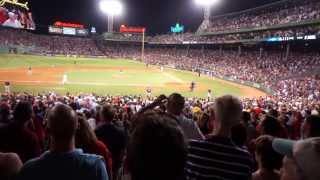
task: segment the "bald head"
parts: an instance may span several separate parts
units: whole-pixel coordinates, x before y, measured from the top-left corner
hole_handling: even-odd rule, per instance
[[[50,134],[55,141],[58,142],[64,142],[71,141],[75,134],[77,127],[77,118],[76,114],[69,106],[61,104],[58,104],[51,109],[48,116],[48,126]]]

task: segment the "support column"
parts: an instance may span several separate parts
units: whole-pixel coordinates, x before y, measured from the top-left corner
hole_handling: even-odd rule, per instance
[[[288,60],[290,53],[290,45],[289,42],[286,46],[286,53],[285,60]]]
[[[264,49],[261,47],[260,48],[259,59],[261,59],[262,58]]]
[[[113,32],[114,16],[112,15],[108,15],[108,32],[111,33]]]
[[[238,57],[240,57],[242,53],[242,48],[240,44],[238,47]]]

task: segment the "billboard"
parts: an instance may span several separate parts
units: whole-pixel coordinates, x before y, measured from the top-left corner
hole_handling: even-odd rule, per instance
[[[88,29],[76,29],[76,35],[79,36],[87,36],[89,33]]]
[[[49,33],[58,34],[63,34],[63,32],[62,28],[53,26],[49,26]]]
[[[172,33],[183,33],[184,31],[184,26],[179,24],[178,22],[176,25],[171,27],[170,29]]]
[[[26,1],[20,2],[20,0],[0,0],[0,26],[23,29],[35,30],[35,24],[33,19],[33,15],[28,6],[28,2]]]
[[[123,25],[121,25],[120,28],[120,32],[123,33],[144,33],[146,30],[146,28],[142,27],[131,27]]]
[[[66,35],[76,35],[76,29],[74,28],[63,27],[62,30],[63,28],[63,34]]]
[[[85,27],[85,26],[81,24],[73,23],[66,22],[56,21],[54,24],[54,26],[63,27],[77,28],[84,29]]]

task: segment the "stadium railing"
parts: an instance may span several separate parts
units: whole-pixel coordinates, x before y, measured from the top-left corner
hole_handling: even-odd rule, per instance
[[[0,53],[8,53],[9,51],[8,47],[4,47],[0,46]]]

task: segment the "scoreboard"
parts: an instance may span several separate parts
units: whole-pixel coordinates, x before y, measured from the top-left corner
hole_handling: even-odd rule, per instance
[[[49,33],[54,34],[62,35],[79,36],[88,36],[89,34],[89,30],[85,28],[84,27],[83,25],[72,23],[66,23],[58,21],[59,22],[54,23],[54,25],[50,26],[49,27]]]
[[[66,27],[49,26],[49,33],[54,34],[66,35],[77,36],[88,36],[89,34],[89,30],[87,29],[82,29]]]

